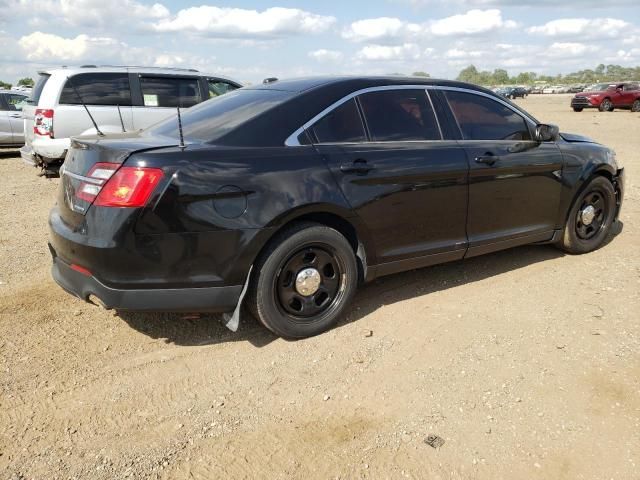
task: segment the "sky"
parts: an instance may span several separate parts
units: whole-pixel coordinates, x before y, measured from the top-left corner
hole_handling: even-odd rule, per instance
[[[512,75],[525,71],[547,74],[567,73],[601,64],[640,65],[640,0],[449,0],[445,2],[430,0],[368,0],[277,1],[239,0],[210,3],[196,0],[0,0],[0,80],[13,82],[24,76],[35,77],[38,69],[67,65],[95,64],[182,67],[230,77],[245,83],[256,83],[267,77],[281,78],[322,74],[377,74],[427,72],[433,77],[455,78],[461,69],[471,64],[480,69],[504,68]]]

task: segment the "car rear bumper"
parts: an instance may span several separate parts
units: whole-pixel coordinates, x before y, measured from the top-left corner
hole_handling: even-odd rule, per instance
[[[41,157],[45,163],[49,163],[64,160],[65,156],[70,146],[70,139],[68,138],[52,139],[48,137],[41,137],[35,136],[31,143],[31,147],[33,154],[36,154]]]
[[[23,161],[28,164],[32,166],[34,166],[37,164],[35,155],[32,148],[28,145],[25,145],[20,148],[20,154]]]
[[[233,286],[189,288],[125,289],[118,289],[107,286],[102,283],[87,271],[83,272],[76,269],[57,256],[54,249],[49,245],[53,258],[52,275],[57,284],[68,292],[85,301],[99,304],[107,309],[140,311],[175,312],[183,311],[196,312],[230,312],[234,310],[239,300],[243,285]]]

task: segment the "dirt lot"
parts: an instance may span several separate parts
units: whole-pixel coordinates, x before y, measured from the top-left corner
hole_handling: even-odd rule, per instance
[[[275,338],[250,319],[244,319],[237,334],[227,331],[216,315],[193,320],[179,315],[118,315],[81,302],[62,291],[50,280],[46,219],[59,181],[40,178],[13,154],[0,159],[0,479],[133,478],[201,479],[226,478],[632,479],[640,476],[640,115],[627,111],[574,113],[568,109],[568,96],[534,96],[518,101],[541,120],[558,123],[563,130],[588,135],[615,148],[627,172],[627,192],[622,215],[623,231],[601,250],[584,256],[567,256],[552,247],[527,247],[381,279],[361,289],[347,318],[333,331],[309,340],[290,342]],[[437,451],[423,441],[431,433],[446,440]]]

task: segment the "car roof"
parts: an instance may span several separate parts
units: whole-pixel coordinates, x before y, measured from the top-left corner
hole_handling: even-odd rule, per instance
[[[235,83],[242,84],[236,80],[226,76],[201,72],[195,69],[183,68],[155,67],[128,65],[130,66],[114,65],[83,65],[81,66],[64,66],[53,68],[38,70],[38,74],[46,74],[51,75],[57,72],[64,72],[65,75],[74,75],[80,73],[101,72],[114,73],[125,72],[166,74],[175,75],[179,74],[217,78],[233,81]]]
[[[295,93],[300,93],[320,87],[327,87],[350,86],[359,89],[387,85],[407,85],[446,86],[457,87],[482,91],[489,91],[483,87],[462,82],[447,80],[412,76],[391,75],[387,76],[321,76],[294,78],[274,81],[269,83],[249,86],[244,88],[256,90],[274,90],[285,91]]]

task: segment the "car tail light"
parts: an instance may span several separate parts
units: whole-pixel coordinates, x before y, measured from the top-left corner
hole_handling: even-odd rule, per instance
[[[96,163],[88,172],[86,181],[82,181],[75,192],[76,197],[89,203],[93,203],[103,187],[107,180],[109,180],[120,166],[120,164],[112,163]]]
[[[50,138],[54,138],[53,123],[54,109],[35,109],[34,122],[33,130],[34,134],[44,136],[49,136]]]
[[[149,198],[156,187],[163,177],[162,169],[141,167],[127,167],[125,166],[116,171],[106,182],[98,192],[94,202],[95,206],[118,207],[141,207],[145,206]]]

